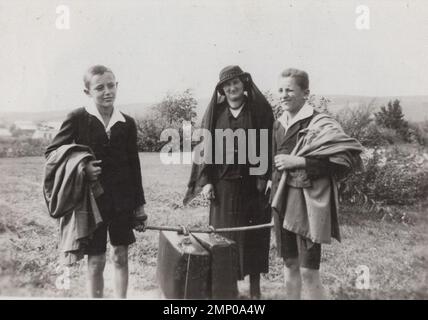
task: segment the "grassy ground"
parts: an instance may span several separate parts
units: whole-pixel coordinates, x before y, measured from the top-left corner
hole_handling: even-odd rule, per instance
[[[365,214],[357,208],[343,208],[341,218],[343,242],[324,246],[322,258],[322,278],[330,299],[428,299],[428,214],[427,206],[422,205],[404,209],[411,218],[409,225],[386,220],[372,214]],[[49,217],[41,192],[43,169],[43,158],[0,159],[0,296],[45,297],[86,297],[85,276],[86,266],[84,261],[71,269],[70,289],[58,289],[54,283],[63,272],[58,263],[56,250],[57,232],[56,221]],[[207,224],[207,207],[184,208],[180,206],[190,168],[178,165],[164,166],[160,164],[158,154],[141,154],[143,179],[151,225],[172,225],[181,224],[193,226]],[[158,232],[148,231],[137,235],[137,243],[130,248],[130,281],[129,298],[156,299],[161,297],[155,277],[158,241]],[[262,278],[263,297],[267,299],[284,299],[282,261],[276,257],[275,242],[271,242],[270,272]],[[358,266],[367,266],[370,273],[370,289],[358,289],[356,285]],[[113,297],[112,268],[109,261],[106,270],[106,297]],[[238,284],[243,297],[248,296],[248,285],[246,280]]]

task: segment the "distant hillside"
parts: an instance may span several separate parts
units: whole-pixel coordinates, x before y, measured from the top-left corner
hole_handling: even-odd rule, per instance
[[[358,96],[336,95],[326,95],[324,96],[331,100],[329,107],[332,112],[337,111],[345,107],[354,107],[360,104],[367,105],[372,102],[375,108],[380,108],[380,106],[387,105],[388,102],[395,99],[399,99],[406,119],[413,121],[421,121],[428,120],[428,96],[414,96],[392,97],[376,97]]]
[[[329,106],[333,113],[345,107],[354,107],[360,104],[369,104],[372,100],[375,107],[378,108],[382,105],[386,105],[389,101],[397,98],[400,100],[406,119],[414,121],[419,121],[428,120],[428,96],[414,96],[392,97],[372,97],[362,96],[340,95],[323,95],[332,101]],[[0,119],[5,122],[10,123],[20,120],[37,122],[44,121],[60,121],[73,109],[67,109],[63,110],[54,110],[31,112],[0,112]],[[119,108],[125,113],[136,118],[142,117],[151,111],[151,107],[156,103],[135,103],[133,104],[120,105]],[[209,102],[209,98],[198,99],[198,105],[196,109],[198,121],[199,122]]]
[[[428,96],[414,96],[392,97],[373,97],[363,96],[341,95],[322,95],[331,100],[329,108],[332,112],[336,112],[345,107],[354,107],[362,104],[367,105],[373,101],[373,105],[376,109],[383,105],[387,105],[390,100],[399,99],[406,119],[413,121],[421,121],[428,120]],[[201,118],[209,102],[209,99],[200,99],[198,102],[197,113],[199,118]]]
[[[0,112],[0,119],[5,122],[10,123],[17,121],[31,121],[35,122],[48,121],[60,121],[64,119],[68,113],[75,108],[69,108],[71,109],[55,110],[40,111],[32,112]],[[141,117],[148,113],[152,105],[155,105],[151,103],[137,103],[133,104],[119,105],[120,110],[129,115],[133,117]]]

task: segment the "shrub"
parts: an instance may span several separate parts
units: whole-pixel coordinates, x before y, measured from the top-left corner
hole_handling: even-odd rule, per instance
[[[19,138],[18,138],[0,139],[0,157],[17,157],[36,156],[40,156],[44,155],[45,149],[49,145],[49,141],[44,139]]]
[[[161,133],[165,126],[153,115],[151,115],[141,119],[136,119],[137,127],[137,143],[139,151],[148,152],[156,152],[160,151],[165,142],[161,142],[159,139]]]
[[[413,152],[404,151],[398,147],[394,147],[389,149],[369,149],[363,157],[364,166],[364,170],[355,174],[350,177],[340,185],[341,195],[342,200],[353,203],[362,203],[374,205],[379,207],[386,205],[411,205],[418,201],[426,198],[428,194],[428,173],[426,160],[422,154]]]
[[[345,132],[356,139],[362,144],[367,147],[374,147],[384,145],[390,142],[382,135],[386,132],[388,136],[392,133],[383,131],[376,124],[374,120],[373,109],[372,103],[367,105],[362,105],[352,108],[348,107],[341,110],[335,115],[336,120],[340,123]]]
[[[182,92],[174,94],[168,93],[161,102],[153,106],[150,114],[142,118],[136,120],[138,133],[137,142],[139,151],[145,151],[156,152],[160,151],[167,142],[160,140],[161,133],[166,129],[174,129],[179,131],[180,137],[180,145],[182,145],[182,136],[183,138],[182,126],[184,121],[189,121],[194,128],[194,123],[193,121],[196,116],[196,110],[197,103],[191,90],[188,89]]]
[[[376,145],[388,145],[388,144],[392,145],[396,145],[401,144],[404,142],[400,135],[393,129],[382,127],[377,127],[377,125],[373,123],[372,125],[375,126],[377,131],[379,135],[379,144]]]
[[[410,142],[409,138],[410,138],[409,126],[408,122],[404,119],[404,115],[402,111],[402,108],[398,99],[388,102],[388,107],[382,106],[379,112],[375,113],[376,123],[383,127],[393,129],[398,133],[405,142]]]
[[[409,124],[410,140],[415,143],[417,143],[422,146],[428,146],[428,120],[426,120],[422,122],[410,122]]]

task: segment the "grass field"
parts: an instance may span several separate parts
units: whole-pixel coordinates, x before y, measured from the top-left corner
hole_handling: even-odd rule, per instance
[[[343,208],[341,216],[342,243],[335,242],[323,247],[321,272],[323,281],[330,299],[428,299],[428,210],[426,205],[419,204],[409,208],[402,208],[411,219],[409,225],[386,220],[372,214],[361,212],[359,208]],[[58,289],[55,282],[63,272],[58,262],[56,221],[49,217],[42,195],[43,158],[0,159],[0,296],[43,297],[86,297],[86,266],[84,261],[71,269],[69,289]],[[146,209],[152,225],[175,225],[180,224],[193,226],[207,225],[207,207],[182,208],[181,203],[190,168],[184,165],[161,166],[158,154],[144,153],[141,157],[143,180],[147,203]],[[137,234],[137,243],[130,247],[130,274],[129,297],[139,299],[156,299],[161,297],[155,277],[158,242],[158,233],[153,231]],[[270,260],[270,272],[262,277],[262,287],[263,299],[284,299],[282,261],[276,257],[275,243],[272,236]],[[357,268],[362,265],[367,266],[370,273],[370,289],[357,289]],[[106,297],[113,297],[112,268],[108,261],[105,276]],[[239,286],[242,298],[248,297],[248,283],[244,281]]]

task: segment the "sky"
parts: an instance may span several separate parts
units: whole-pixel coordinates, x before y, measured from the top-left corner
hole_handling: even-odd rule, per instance
[[[0,111],[27,111],[68,109],[87,104],[89,99],[84,95],[82,77],[86,69],[93,64],[104,64],[113,70],[119,83],[117,104],[122,104],[160,101],[167,92],[181,91],[191,87],[197,99],[211,97],[220,70],[226,65],[237,64],[250,73],[260,89],[275,92],[278,75],[284,68],[293,67],[309,72],[311,93],[381,96],[426,95],[428,85],[428,2],[424,0],[403,1],[399,0],[329,0],[325,1],[289,0],[188,0],[110,1],[102,0],[44,1],[0,0]],[[356,23],[362,21],[362,12],[356,9],[363,4],[368,11],[369,29],[358,29]],[[60,5],[65,5],[69,13],[69,28],[60,29],[67,24]]]

